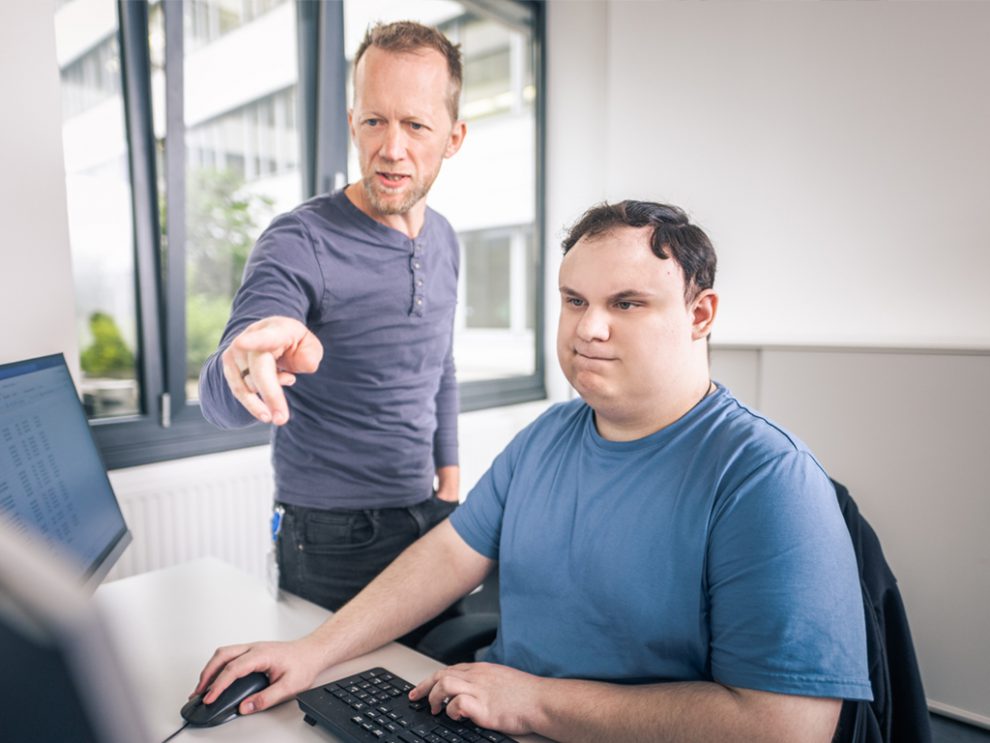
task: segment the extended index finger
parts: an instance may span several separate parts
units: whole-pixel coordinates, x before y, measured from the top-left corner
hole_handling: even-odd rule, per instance
[[[278,426],[288,421],[288,407],[282,387],[279,381],[279,372],[275,358],[270,352],[248,354],[248,368],[254,385],[271,414],[271,422]]]
[[[241,405],[253,416],[266,424],[271,421],[271,412],[262,400],[252,391],[245,384],[244,378],[250,370],[246,368],[247,360],[238,361],[238,357],[232,349],[228,348],[221,357],[223,374],[231,392]],[[241,368],[240,363],[245,364],[245,369]]]

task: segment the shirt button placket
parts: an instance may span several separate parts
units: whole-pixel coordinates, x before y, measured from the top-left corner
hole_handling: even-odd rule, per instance
[[[410,262],[413,279],[413,299],[412,312],[418,316],[423,316],[425,307],[425,297],[424,292],[425,278],[423,268],[423,257],[424,247],[421,241],[417,240],[413,242],[413,248]]]

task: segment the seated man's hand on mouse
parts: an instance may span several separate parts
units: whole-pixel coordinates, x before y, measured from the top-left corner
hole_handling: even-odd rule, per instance
[[[195,690],[191,697],[202,693],[204,704],[211,704],[236,679],[258,670],[266,673],[272,685],[259,692],[245,698],[238,707],[241,714],[250,714],[280,703],[313,686],[317,675],[324,668],[323,655],[319,648],[305,637],[291,642],[262,642],[227,646],[217,649],[201,673]]]

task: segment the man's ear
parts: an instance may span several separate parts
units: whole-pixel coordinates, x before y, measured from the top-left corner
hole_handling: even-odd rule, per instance
[[[444,158],[450,158],[460,149],[466,136],[467,130],[466,122],[462,120],[458,120],[453,125],[444,154]]]
[[[691,302],[692,324],[692,340],[699,340],[707,337],[711,332],[717,312],[719,298],[713,289],[707,289],[700,292]]]

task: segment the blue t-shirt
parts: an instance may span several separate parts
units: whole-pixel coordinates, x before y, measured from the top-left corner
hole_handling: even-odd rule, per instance
[[[205,363],[200,376],[200,403],[205,418],[220,427],[233,428],[257,422],[232,395],[223,376],[221,354],[248,324],[271,315],[289,316],[306,324],[324,346],[324,356],[316,373],[299,375],[294,386],[283,388],[290,408],[290,421],[272,431],[272,455],[278,500],[302,507],[358,509],[407,506],[431,497],[435,468],[457,464],[458,395],[452,349],[452,337],[457,295],[459,248],[455,232],[442,216],[428,208],[420,234],[414,239],[363,214],[341,191],[315,197],[273,221],[258,240],[249,260],[218,350]]]
[[[680,419],[650,436],[630,442],[607,441],[597,433],[592,409],[580,399],[554,406],[516,436],[450,519],[456,531],[478,553],[499,561],[501,621],[489,660],[546,677],[583,678],[617,682],[704,681],[782,693],[871,700],[867,663],[864,612],[854,551],[829,479],[805,445],[739,402],[721,386]]]

